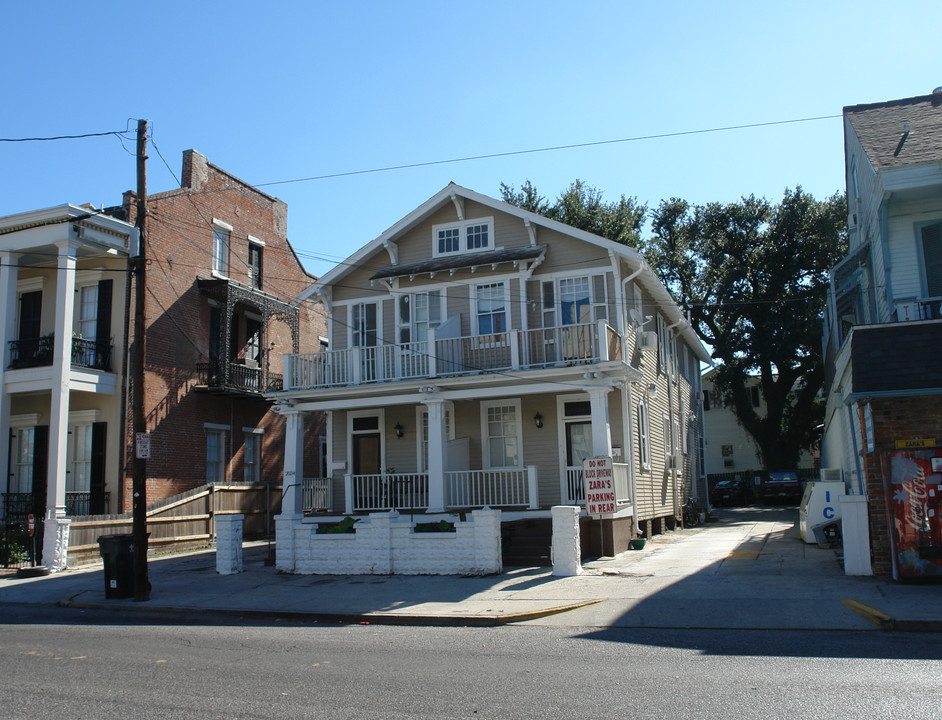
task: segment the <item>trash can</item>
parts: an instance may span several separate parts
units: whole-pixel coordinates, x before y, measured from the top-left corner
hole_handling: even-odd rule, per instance
[[[132,598],[134,594],[133,551],[133,534],[115,534],[102,536],[98,538],[99,547],[104,566],[105,592],[105,598]]]

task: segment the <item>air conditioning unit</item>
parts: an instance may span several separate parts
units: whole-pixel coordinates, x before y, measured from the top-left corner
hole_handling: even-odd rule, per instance
[[[642,351],[656,351],[658,346],[657,335],[656,331],[643,331],[639,333],[639,349]]]
[[[842,482],[843,480],[841,468],[822,468],[820,471],[820,482]]]

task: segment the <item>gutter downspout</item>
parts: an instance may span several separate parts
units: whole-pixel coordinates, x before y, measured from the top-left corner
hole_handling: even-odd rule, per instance
[[[866,496],[863,485],[863,472],[862,472],[857,436],[854,423],[854,415],[852,405],[852,401],[847,401],[846,405],[848,412],[849,426],[853,447],[854,457],[857,475],[858,494],[862,496]]]
[[[891,194],[887,194],[882,201],[878,210],[878,220],[880,231],[880,237],[883,259],[883,280],[888,312],[891,317],[895,311],[895,302],[892,288],[891,275],[892,265],[889,252],[887,232],[887,223],[886,210]]]

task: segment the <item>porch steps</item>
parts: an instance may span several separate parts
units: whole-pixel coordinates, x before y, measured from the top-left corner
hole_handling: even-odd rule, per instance
[[[539,518],[504,522],[501,526],[503,566],[507,567],[526,566],[548,566],[552,564],[550,551],[552,539],[552,520],[548,518]]]

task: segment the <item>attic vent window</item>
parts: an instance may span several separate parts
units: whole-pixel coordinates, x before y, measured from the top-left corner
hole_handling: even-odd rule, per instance
[[[437,225],[433,226],[433,256],[437,257],[487,251],[494,249],[493,232],[493,217]]]

